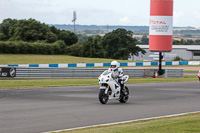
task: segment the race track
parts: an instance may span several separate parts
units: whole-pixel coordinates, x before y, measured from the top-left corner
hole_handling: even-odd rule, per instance
[[[189,112],[200,111],[200,82],[174,82],[172,83],[155,83],[133,84],[128,84],[130,92],[130,97],[128,103],[122,104],[115,100],[111,100],[105,105],[100,104],[98,100],[98,86],[85,86],[63,87],[35,88],[21,89],[12,89],[0,90],[0,133],[35,133],[51,131],[85,126],[108,123],[124,121],[145,118]]]

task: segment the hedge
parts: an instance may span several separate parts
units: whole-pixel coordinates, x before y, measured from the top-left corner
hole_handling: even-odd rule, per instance
[[[64,42],[65,41],[57,41],[54,43],[36,42],[30,43],[32,42],[15,41],[0,41],[0,53],[17,54],[67,54],[67,48]]]

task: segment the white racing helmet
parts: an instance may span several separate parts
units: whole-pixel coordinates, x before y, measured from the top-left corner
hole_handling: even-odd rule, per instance
[[[111,64],[111,70],[114,71],[119,68],[119,63],[116,61],[112,61]]]

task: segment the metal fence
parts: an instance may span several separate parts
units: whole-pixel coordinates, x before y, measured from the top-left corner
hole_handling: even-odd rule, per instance
[[[97,78],[102,72],[106,70],[107,69],[103,69],[87,68],[16,68],[16,77],[14,78]],[[126,74],[129,75],[131,77],[144,77],[144,69],[123,69],[125,76]]]
[[[165,76],[166,78],[171,77],[184,77],[184,70],[182,69],[166,69],[165,72]]]
[[[16,68],[16,74],[15,78],[27,79],[28,78],[68,78],[98,78],[98,76],[104,71],[108,69],[100,68]],[[123,69],[124,73],[124,75],[128,75],[131,77],[139,78],[144,77],[154,77],[155,73],[155,71],[159,71],[156,69]],[[166,69],[165,72],[164,77],[168,78],[171,77],[183,77],[184,75],[183,69]]]
[[[6,67],[2,67],[1,69],[0,67],[0,78],[10,78],[27,79],[31,79],[35,78],[39,79],[39,78],[43,79],[48,78],[91,78],[98,78],[98,76],[104,71],[108,69],[102,68],[22,68],[16,67],[18,68],[9,67],[11,68]],[[149,77],[153,77],[155,76],[155,72],[159,70],[157,69],[123,69],[124,73],[124,75],[129,75],[129,77],[140,78],[145,77],[143,78]],[[165,78],[174,77],[182,77],[184,76],[184,72],[183,69],[167,69],[162,71],[164,74],[160,77],[167,77]]]

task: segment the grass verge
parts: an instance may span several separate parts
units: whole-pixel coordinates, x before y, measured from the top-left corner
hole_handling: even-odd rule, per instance
[[[98,85],[98,80],[93,78],[94,79],[1,79],[0,82],[0,89],[4,89],[23,88],[28,88],[45,87],[50,87],[69,86],[79,86],[94,85]],[[197,76],[193,75],[185,75],[184,78],[156,78],[158,79],[152,78],[131,78],[128,80],[128,84],[141,83],[149,83],[168,82],[175,82],[194,81],[198,81]]]
[[[69,131],[64,131],[59,133],[195,133],[200,132],[200,113],[194,113],[196,114],[191,114],[180,116],[165,118],[154,119],[150,120],[146,120],[134,122],[127,123],[125,124],[121,124],[106,126],[102,126],[90,128],[81,129]]]
[[[198,74],[199,70],[184,70],[184,72],[189,72]]]
[[[89,58],[79,57],[64,55],[42,55],[24,54],[0,54],[0,64],[19,64],[55,64],[60,63],[58,64],[67,63],[83,63],[81,62],[88,63],[109,63],[114,60],[113,59],[95,58]],[[131,61],[125,60],[117,60],[120,62],[129,62]]]

